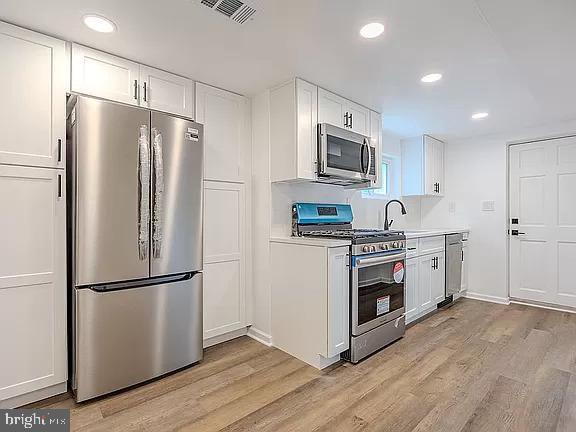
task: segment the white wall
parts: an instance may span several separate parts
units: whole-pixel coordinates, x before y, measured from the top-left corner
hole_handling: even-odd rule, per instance
[[[576,121],[558,124],[529,128],[517,132],[473,138],[446,143],[446,196],[442,199],[422,199],[421,205],[422,217],[422,227],[467,227],[471,228],[469,255],[469,292],[486,298],[495,300],[508,298],[507,231],[507,143],[511,141],[525,140],[576,132]],[[494,201],[496,209],[492,212],[482,211],[482,201]],[[454,206],[454,212],[450,211],[451,202]]]

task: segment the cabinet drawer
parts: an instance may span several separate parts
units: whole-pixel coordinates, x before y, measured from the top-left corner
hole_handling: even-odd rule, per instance
[[[445,248],[445,236],[435,236],[433,237],[426,237],[418,239],[418,251],[419,255],[424,255],[443,251]]]
[[[418,239],[408,239],[406,242],[407,254],[407,258],[412,258],[418,256]]]

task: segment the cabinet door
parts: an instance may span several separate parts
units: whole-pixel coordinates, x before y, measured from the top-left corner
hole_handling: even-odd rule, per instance
[[[436,158],[436,153],[437,149],[435,144],[435,140],[425,135],[423,139],[424,153],[423,151],[424,161],[424,168],[425,172],[424,179],[424,187],[426,195],[437,195],[436,188],[437,179],[436,176],[437,163]]]
[[[319,87],[318,92],[318,123],[327,123],[344,128],[345,126],[345,119],[344,117],[347,113],[347,109],[348,101],[341,97],[325,90]]]
[[[144,66],[140,66],[139,80],[140,90],[140,105],[152,109],[184,116],[192,119],[194,116],[194,81],[156,69]]]
[[[419,314],[426,312],[435,306],[432,289],[433,279],[433,255],[427,255],[425,256],[419,257],[418,292]]]
[[[347,107],[347,112],[351,117],[349,123],[351,130],[357,133],[367,136],[371,135],[370,121],[371,117],[370,114],[370,110],[362,106],[349,101],[348,100]]]
[[[0,166],[0,196],[2,200],[2,210],[0,214],[0,226],[4,227],[0,256],[0,327],[4,330],[2,334],[2,366],[0,370],[0,401],[67,381],[66,380],[66,244],[65,219],[66,203],[64,170],[9,166]]]
[[[435,141],[435,150],[434,154],[435,160],[435,179],[438,184],[438,191],[436,195],[443,196],[445,192],[444,175],[444,143],[440,141]]]
[[[312,180],[316,180],[317,162],[317,116],[318,112],[317,103],[318,98],[317,95],[318,88],[310,83],[297,79],[296,82],[296,100],[297,154],[298,158],[297,163],[297,177],[303,179]]]
[[[65,42],[0,22],[0,56],[2,64],[0,68],[0,82],[4,83],[0,108],[0,125],[2,136],[0,140],[0,163],[42,167],[64,167],[66,98],[66,87],[67,69],[65,53]]]
[[[418,258],[407,259],[406,262],[405,291],[405,299],[406,323],[412,322],[417,317],[419,310],[419,271]]]
[[[250,141],[249,132],[249,119],[250,107],[247,98],[203,84],[196,83],[196,120],[204,125],[205,160],[204,175],[205,180],[212,180],[234,182],[244,182],[243,175],[244,158]]]
[[[205,182],[204,193],[204,312],[204,339],[224,334],[245,327],[246,323],[245,312],[246,307],[245,292],[245,241],[246,229],[244,185],[236,183]]]
[[[350,294],[349,289],[349,256],[347,247],[328,249],[328,285],[327,289],[328,309],[328,343],[327,356],[332,357],[337,355],[349,348],[349,298]]]
[[[462,252],[462,273],[461,288],[461,292],[467,290],[468,288],[468,281],[469,275],[468,277],[469,267],[469,251],[468,247],[463,247]]]
[[[139,105],[138,83],[139,75],[139,64],[79,45],[72,44],[72,70],[71,91],[103,98],[132,105]]]
[[[376,164],[376,172],[377,178],[376,182],[372,183],[371,188],[377,189],[382,187],[384,180],[382,176],[382,132],[381,115],[371,110],[370,115],[370,131],[369,136],[370,136],[372,145],[374,145],[376,149],[376,161],[372,162]]]
[[[435,255],[437,261],[436,268],[432,270],[432,292],[433,304],[434,306],[441,302],[445,299],[445,256],[444,252]]]

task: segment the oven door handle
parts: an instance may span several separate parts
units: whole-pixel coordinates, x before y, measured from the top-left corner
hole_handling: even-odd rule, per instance
[[[356,267],[363,267],[387,263],[400,260],[404,260],[406,257],[406,253],[402,252],[397,254],[365,258],[356,258]]]

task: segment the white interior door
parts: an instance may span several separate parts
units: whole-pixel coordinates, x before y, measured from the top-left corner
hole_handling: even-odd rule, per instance
[[[510,146],[509,173],[510,191],[509,202],[511,222],[519,222],[510,224],[511,234],[517,234],[511,230],[517,230],[518,235],[510,235],[510,297],[567,306],[576,307],[576,137],[568,137]]]

